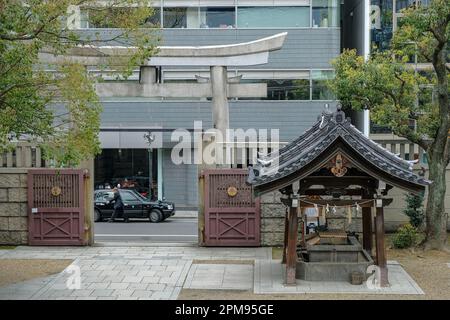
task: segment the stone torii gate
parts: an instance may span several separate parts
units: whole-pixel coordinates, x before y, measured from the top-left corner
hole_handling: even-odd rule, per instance
[[[222,137],[226,137],[226,131],[229,127],[229,112],[228,97],[248,98],[267,97],[267,85],[254,83],[244,84],[239,84],[240,76],[228,80],[227,73],[228,66],[250,66],[268,63],[269,52],[281,49],[288,32],[284,32],[275,35],[249,42],[225,45],[201,46],[164,46],[158,47],[157,54],[140,66],[139,83],[96,83],[97,94],[101,97],[124,97],[211,98],[212,106],[212,119],[213,127],[222,133]],[[51,52],[40,52],[39,57],[41,62],[52,64],[65,64],[69,61],[79,63],[86,66],[95,66],[109,64],[119,65],[123,64],[123,59],[134,54],[138,48],[121,46],[80,46],[69,50],[65,55],[56,55]],[[199,83],[161,83],[161,66],[187,66],[210,67],[210,79],[197,77]],[[202,228],[204,224],[203,197],[203,180],[199,180],[199,242],[204,243]],[[90,243],[93,243],[93,206],[86,206],[86,214]],[[82,165],[91,172],[94,170],[93,159]],[[93,197],[90,193],[85,200],[86,204],[93,203]],[[93,189],[93,179],[89,183]],[[111,62],[111,57],[117,58]]]
[[[284,32],[275,35],[249,42],[225,45],[199,46],[164,46],[158,47],[157,54],[140,67],[139,83],[99,83],[95,86],[100,97],[123,97],[212,98],[212,118],[214,128],[221,131],[223,135],[229,127],[229,118],[228,97],[248,98],[267,97],[267,85],[254,83],[240,84],[238,78],[228,79],[227,70],[229,66],[250,66],[268,63],[269,52],[281,49],[288,32]],[[72,48],[66,56],[56,56],[50,53],[40,53],[40,60],[55,63],[63,63],[69,59],[85,65],[100,65],[112,57],[117,57],[119,65],[122,57],[129,56],[135,52],[137,48],[118,46],[88,46]],[[161,66],[194,66],[210,68],[210,79],[199,79],[198,83],[161,83]]]

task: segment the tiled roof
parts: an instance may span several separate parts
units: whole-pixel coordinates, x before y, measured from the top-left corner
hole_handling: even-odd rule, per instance
[[[356,127],[352,125],[349,118],[345,118],[345,113],[338,109],[335,113],[323,112],[316,123],[299,137],[282,148],[278,152],[258,159],[258,164],[250,168],[247,182],[255,187],[266,185],[288,176],[298,171],[318,158],[329,147],[338,140],[342,140],[345,144],[371,164],[391,177],[405,182],[410,185],[414,185],[418,189],[422,189],[431,182],[412,172],[412,165],[373,141],[360,132]]]

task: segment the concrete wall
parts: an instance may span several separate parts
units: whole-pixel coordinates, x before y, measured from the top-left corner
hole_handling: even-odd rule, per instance
[[[0,168],[0,245],[13,245],[28,244],[28,229],[27,206],[27,178],[26,169],[6,169]]]
[[[197,207],[198,203],[198,199],[197,194],[198,194],[197,177],[197,165],[193,164],[185,164],[175,165],[171,160],[171,149],[164,149],[163,154],[163,195],[167,201],[171,201],[175,203],[177,209],[185,207]]]
[[[408,222],[409,218],[402,212],[406,205],[405,196],[406,198],[406,192],[398,188],[394,188],[389,191],[389,197],[393,197],[393,202],[389,206],[385,208],[385,220],[386,230],[391,231],[395,230],[401,225]],[[447,188],[447,192],[445,198],[445,209],[448,214],[450,211],[450,168],[447,168],[446,174]],[[447,228],[450,232],[450,213],[449,215],[447,224]],[[427,194],[425,194],[425,199],[426,201]],[[424,207],[426,204],[424,200]]]
[[[203,129],[208,129],[212,126],[211,103],[207,101],[152,101],[141,99],[132,98],[115,101],[103,101],[104,108],[101,118],[101,126],[106,127],[161,127],[167,129],[185,128],[189,129],[193,128],[194,120],[203,120]],[[281,141],[288,142],[296,138],[313,124],[324,109],[324,101],[271,101],[265,100],[253,101],[230,101],[229,105],[230,115],[230,128],[253,129],[267,128],[279,129]],[[170,142],[170,134],[164,134],[165,143]],[[329,103],[333,111],[335,103]]]

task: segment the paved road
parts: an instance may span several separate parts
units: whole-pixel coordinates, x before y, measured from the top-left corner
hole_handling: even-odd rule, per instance
[[[100,222],[95,223],[95,239],[98,241],[142,241],[163,242],[197,242],[197,219],[187,218],[169,218],[163,222],[157,223],[150,223],[147,219],[143,220],[132,220],[128,223],[124,223],[120,220],[114,223]]]

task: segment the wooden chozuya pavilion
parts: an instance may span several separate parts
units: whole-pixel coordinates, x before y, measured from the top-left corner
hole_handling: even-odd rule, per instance
[[[336,112],[325,111],[313,126],[296,139],[276,152],[258,159],[258,164],[249,168],[248,183],[252,185],[256,196],[269,192],[278,190],[282,193],[281,200],[287,207],[285,225],[283,260],[286,264],[286,285],[295,285],[298,262],[302,260],[302,251],[307,253],[313,247],[305,235],[306,208],[322,209],[321,214],[326,215],[330,209],[347,208],[350,215],[356,207],[358,213],[361,207],[363,236],[362,251],[368,254],[369,261],[378,265],[380,273],[380,286],[389,286],[385,251],[383,207],[393,201],[385,196],[393,186],[415,194],[421,193],[430,182],[412,172],[412,162],[404,160],[372,141],[353,126],[339,106]],[[298,225],[299,217],[302,227],[302,240],[298,249]],[[375,233],[375,254],[371,260],[372,251],[373,233]],[[337,231],[324,229],[323,236],[329,236]],[[348,235],[342,229],[339,236]],[[312,242],[319,245],[320,240]],[[322,232],[318,231],[319,239]],[[375,212],[373,217],[372,208]]]

